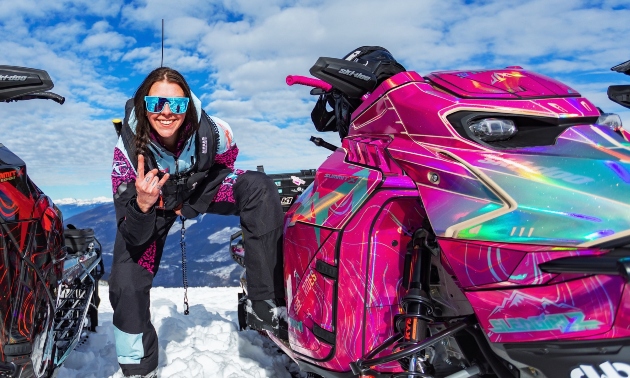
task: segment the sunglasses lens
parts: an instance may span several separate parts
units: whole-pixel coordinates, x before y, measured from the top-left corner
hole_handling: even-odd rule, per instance
[[[177,97],[175,98],[169,98],[169,106],[171,110],[174,114],[181,114],[186,112],[189,99],[184,97]]]
[[[169,102],[167,98],[160,97],[157,102],[154,108],[155,108],[154,112],[161,112],[163,109],[165,104]]]
[[[175,114],[182,114],[186,112],[188,103],[189,103],[189,98],[185,97],[165,97],[149,96],[145,96],[146,107],[148,112],[154,113],[158,113],[162,112],[165,104],[168,103],[171,112]]]
[[[146,110],[149,112],[156,113],[160,112],[156,110],[157,108],[157,102],[158,98],[157,97],[149,96],[145,96]]]

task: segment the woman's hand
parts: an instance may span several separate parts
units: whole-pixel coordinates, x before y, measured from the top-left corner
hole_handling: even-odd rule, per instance
[[[183,204],[180,204],[178,205],[173,209],[176,214],[177,215],[181,217],[182,215],[181,210],[183,206]]]
[[[166,173],[161,180],[157,177],[158,169],[153,169],[145,175],[144,170],[144,157],[141,153],[138,157],[138,173],[135,184],[137,195],[137,199],[136,199],[138,206],[143,213],[147,213],[157,201],[160,195],[161,188],[168,179],[170,174]]]

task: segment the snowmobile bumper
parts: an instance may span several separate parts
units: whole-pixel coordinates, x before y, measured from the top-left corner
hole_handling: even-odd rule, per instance
[[[505,351],[514,360],[532,367],[542,373],[543,377],[590,378],[599,378],[605,376],[609,378],[618,378],[630,376],[630,338],[623,339],[548,342],[519,344],[504,344]]]

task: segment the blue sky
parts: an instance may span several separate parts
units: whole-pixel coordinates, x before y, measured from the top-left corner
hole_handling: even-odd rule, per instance
[[[313,146],[307,139],[316,133],[309,119],[313,101],[306,88],[288,87],[283,82],[287,74],[305,74],[319,56],[341,57],[362,44],[386,46],[406,68],[424,74],[437,70],[470,69],[518,65],[565,82],[606,111],[621,113],[626,127],[630,127],[630,113],[606,99],[606,88],[612,84],[630,84],[630,77],[609,71],[610,67],[630,59],[630,0],[524,0],[520,1],[408,0],[297,0],[212,0],[150,0],[130,1],[108,0],[59,0],[55,2],[0,0],[0,33],[2,50],[0,64],[39,68],[48,71],[55,84],[53,91],[67,98],[63,106],[44,100],[5,104],[1,106],[0,141],[27,162],[29,175],[52,199],[111,197],[111,158],[116,139],[111,119],[122,117],[124,104],[148,72],[161,64],[161,19],[165,20],[164,64],[182,71],[208,112],[230,122],[241,152],[236,166],[247,170],[263,164],[269,173],[317,167],[327,157],[327,150]],[[319,135],[334,142],[337,136],[331,133]]]

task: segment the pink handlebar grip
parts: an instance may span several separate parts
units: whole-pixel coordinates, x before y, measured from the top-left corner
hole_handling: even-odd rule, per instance
[[[313,87],[322,89],[326,91],[330,91],[332,89],[332,85],[323,81],[319,79],[306,77],[298,75],[288,75],[286,78],[287,85],[291,86],[295,84],[299,84]]]

